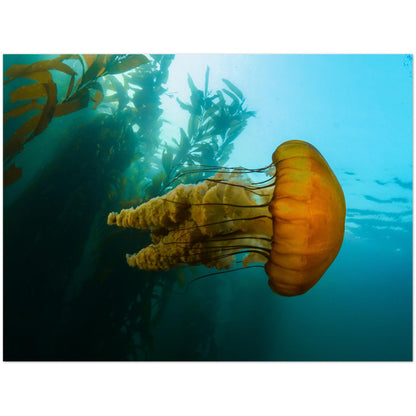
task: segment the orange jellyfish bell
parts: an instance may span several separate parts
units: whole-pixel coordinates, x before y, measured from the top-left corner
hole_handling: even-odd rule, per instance
[[[273,197],[269,207],[273,223],[272,249],[265,267],[271,289],[279,295],[292,296],[303,294],[316,284],[337,256],[343,241],[346,210],[344,194],[338,181],[328,164],[316,148],[310,144],[300,140],[292,140],[284,143],[277,148],[273,155],[273,162],[276,168],[276,177]]]

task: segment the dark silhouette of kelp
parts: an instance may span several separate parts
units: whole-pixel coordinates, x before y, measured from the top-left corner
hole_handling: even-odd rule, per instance
[[[215,359],[214,325],[210,320],[211,305],[205,296],[184,302],[192,310],[197,303],[200,312],[190,319],[194,324],[180,330],[182,335],[192,337],[192,342],[181,341],[180,351],[176,348],[169,353],[155,343],[154,332],[163,318],[172,296],[172,291],[184,286],[184,273],[180,268],[167,273],[140,272],[127,266],[124,253],[131,250],[133,240],[135,249],[148,245],[149,233],[137,235],[109,228],[106,224],[107,213],[129,204],[139,203],[157,195],[176,176],[201,165],[226,163],[233,142],[246,125],[246,120],[255,114],[244,109],[244,97],[235,86],[224,81],[230,94],[208,91],[208,69],[205,91],[198,90],[189,76],[188,81],[191,89],[190,104],[182,103],[189,113],[188,132],[181,130],[175,144],[163,144],[160,137],[163,113],[161,97],[165,94],[170,65],[174,57],[170,55],[150,55],[148,63],[118,77],[111,76],[112,67],[100,82],[102,90],[93,82],[106,71],[93,55],[82,55],[86,68],[95,67],[64,93],[69,98],[90,85],[89,101],[100,91],[95,102],[101,102],[98,112],[92,112],[90,118],[60,133],[70,137],[36,179],[12,204],[4,207],[4,360],[88,360]],[[185,182],[205,177],[194,173],[180,178]],[[198,329],[201,316],[205,316],[204,330]]]

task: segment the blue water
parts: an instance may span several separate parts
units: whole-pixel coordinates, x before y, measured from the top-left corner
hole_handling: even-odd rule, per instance
[[[258,113],[249,123],[239,140],[228,164],[254,167],[267,166],[275,148],[285,140],[296,139],[307,140],[319,149],[331,166],[343,188],[347,207],[347,213],[344,243],[337,258],[318,284],[306,294],[295,298],[278,297],[269,290],[265,273],[246,271],[202,282],[194,291],[210,291],[217,287],[213,320],[219,359],[307,360],[412,360],[412,99],[412,57],[404,55],[237,55],[206,56],[178,55],[171,67],[171,89],[186,91],[185,81],[178,75],[187,70],[202,85],[205,68],[209,64],[213,88],[222,86],[220,78],[232,79],[245,94],[249,107]],[[187,320],[192,308],[165,321],[167,326]],[[172,302],[172,312],[178,307]]]
[[[311,142],[329,162],[344,191],[347,208],[344,242],[338,256],[318,284],[303,296],[287,298],[276,295],[268,287],[266,273],[261,269],[251,269],[203,279],[192,285],[187,293],[172,293],[158,322],[151,329],[153,338],[151,360],[306,360],[412,361],[412,169],[413,63],[410,55],[191,55],[176,55],[169,71],[168,94],[163,99],[164,118],[172,122],[163,124],[161,139],[167,142],[178,135],[178,127],[187,127],[187,117],[174,98],[189,102],[188,72],[199,88],[203,89],[206,67],[210,66],[210,90],[225,88],[222,78],[229,79],[243,91],[247,107],[256,113],[236,142],[227,165],[257,168],[270,165],[272,152],[285,140],[296,139]],[[19,297],[22,286],[14,275],[4,292],[15,291],[9,306],[14,311],[27,307],[16,319],[7,311],[8,329],[16,338],[4,336],[12,351],[18,347],[24,357],[94,359],[133,359],[131,355],[111,356],[121,342],[112,351],[109,340],[122,339],[123,330],[111,321],[112,315],[122,316],[131,306],[125,303],[121,277],[112,288],[102,276],[96,276],[99,293],[63,305],[56,294],[68,300],[67,289],[95,270],[94,233],[106,232],[106,212],[100,213],[98,206],[92,229],[85,227],[85,246],[71,251],[80,263],[73,275],[48,276],[47,249],[31,259],[29,276],[25,277],[32,285]],[[65,143],[71,143],[71,128],[94,114],[90,108],[52,122],[46,131],[30,143],[16,160],[25,170],[22,179],[4,191],[4,207],[10,206],[30,189],[30,184]],[[80,222],[87,207],[80,206],[76,212],[67,210],[39,221],[56,222],[56,235],[65,228],[65,216],[79,215]],[[63,200],[97,200],[62,187]],[[202,267],[183,267],[187,279],[210,272]],[[66,320],[80,313],[81,319],[67,329],[60,319],[61,309],[65,309]],[[133,273],[124,262],[124,251],[111,254],[121,259],[119,273]],[[29,57],[5,57],[5,68],[14,63],[28,63]],[[66,256],[72,242],[68,241],[59,260],[68,263],[67,270],[71,270],[71,259]],[[79,322],[94,321],[93,327],[77,333]],[[77,175],[77,163],[68,162],[68,177]],[[37,209],[50,203],[40,195],[35,197]],[[132,252],[141,248],[131,239],[124,242]],[[24,336],[31,328],[43,335],[34,341],[31,334]],[[130,279],[140,279],[143,275],[138,269]],[[32,272],[42,280],[33,283]],[[99,169],[94,167],[90,175],[98,175]],[[138,351],[139,359],[150,358]],[[25,246],[21,253],[26,253],[31,249]],[[20,245],[21,240],[9,231]],[[105,304],[105,316],[100,312]]]

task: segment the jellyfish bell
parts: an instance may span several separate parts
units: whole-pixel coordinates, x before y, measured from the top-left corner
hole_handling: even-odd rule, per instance
[[[179,185],[162,197],[155,198],[135,208],[125,209],[118,213],[110,213],[107,222],[111,225],[151,230],[152,243],[135,254],[126,256],[128,265],[146,270],[168,270],[180,264],[201,264],[219,269],[230,269],[234,264],[236,255],[244,254],[242,261],[244,267],[252,263],[263,263],[269,279],[269,285],[275,293],[285,296],[293,296],[303,294],[316,284],[337,256],[343,240],[345,219],[345,201],[342,189],[330,167],[315,147],[304,141],[292,140],[281,144],[272,155],[274,175],[266,181],[254,183],[244,175],[248,173],[269,171],[271,166],[260,169],[223,168],[212,177],[193,185]]]
[[[273,218],[273,237],[272,248],[269,259],[265,266],[271,289],[280,295],[291,296],[303,294],[316,284],[337,256],[343,242],[346,209],[343,191],[337,179],[326,161],[316,148],[306,142],[294,140],[286,142],[279,146],[273,154],[273,162],[276,167],[276,178],[272,201],[269,208]]]

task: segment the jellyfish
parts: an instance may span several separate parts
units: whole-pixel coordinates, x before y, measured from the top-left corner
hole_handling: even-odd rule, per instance
[[[135,254],[126,254],[127,264],[145,270],[168,270],[181,264],[196,265],[200,264],[220,270],[233,268],[238,258],[244,268],[253,263],[261,263],[268,277],[268,284],[274,293],[285,296],[294,296],[304,294],[317,283],[335,259],[341,247],[344,235],[346,209],[343,191],[336,177],[324,158],[314,146],[304,141],[290,140],[279,145],[272,156],[272,164],[262,169],[228,168],[217,169],[214,176],[195,184],[181,184],[163,196],[154,198],[135,208],[124,209],[118,213],[111,212],[108,216],[107,224],[129,228],[150,229],[152,243]],[[270,176],[266,181],[253,182],[247,174],[263,171]]]

